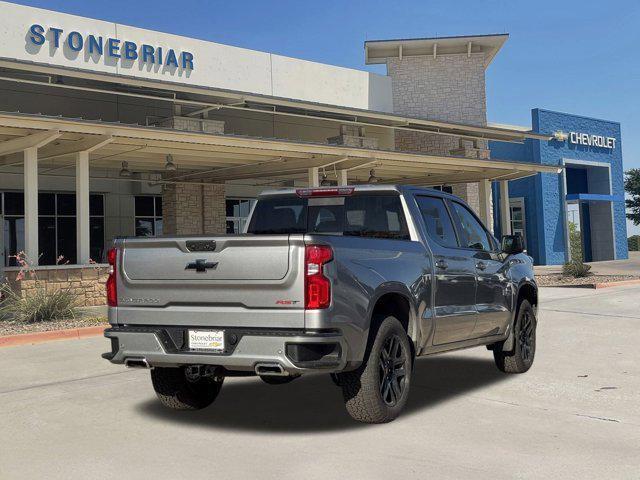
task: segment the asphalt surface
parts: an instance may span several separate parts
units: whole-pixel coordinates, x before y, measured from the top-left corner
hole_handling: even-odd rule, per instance
[[[95,338],[0,349],[0,478],[95,479],[152,479],[249,478],[308,479],[475,478],[640,478],[640,285],[595,291],[576,289],[543,289],[538,334],[538,349],[535,364],[526,375],[500,374],[485,347],[418,360],[410,401],[404,414],[392,424],[371,426],[354,423],[344,411],[340,392],[326,376],[305,377],[287,385],[269,386],[255,378],[228,378],[216,403],[201,412],[176,412],[163,409],[155,399],[148,372],[111,365],[98,356],[109,348],[105,339]]]

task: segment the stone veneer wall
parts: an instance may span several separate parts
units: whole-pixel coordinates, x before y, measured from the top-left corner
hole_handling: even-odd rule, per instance
[[[406,56],[402,58],[389,58],[387,62],[388,75],[392,77],[392,87],[394,112],[402,115],[427,118],[434,120],[468,123],[478,125],[486,125],[485,62],[484,54],[473,54],[469,57],[465,54],[445,54],[434,57],[430,55]],[[417,151],[442,155],[456,155],[461,146],[457,137],[409,132],[396,132],[395,142],[397,150]],[[475,211],[479,211],[479,198],[478,185],[474,183],[453,186],[453,193],[465,199]],[[476,146],[481,150],[488,149],[487,142],[479,141]]]
[[[15,270],[5,272],[7,280],[12,289],[23,296],[31,295],[37,288],[44,288],[49,291],[68,288],[78,297],[78,306],[97,306],[106,304],[106,289],[105,285],[109,270],[107,265],[82,267],[67,267],[36,269],[32,277],[28,272],[23,280],[16,280],[19,272]]]
[[[207,185],[182,183],[180,184],[167,184],[166,189],[163,193],[163,233],[167,235],[186,235],[221,234],[226,232],[225,186],[221,184],[213,184]]]

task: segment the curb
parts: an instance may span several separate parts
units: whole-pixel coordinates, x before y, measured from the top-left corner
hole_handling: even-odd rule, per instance
[[[633,280],[625,280],[613,282],[592,284],[594,289],[606,288],[618,286],[629,285],[640,284],[640,279],[637,279]]]
[[[47,331],[13,335],[0,336],[0,348],[5,347],[32,344],[36,344],[59,340],[70,339],[76,339],[103,335],[104,331],[110,325],[99,325],[97,326]]]
[[[575,288],[594,289],[598,289],[609,288],[618,286],[633,285],[640,284],[640,279],[634,279],[632,280],[624,280],[612,282],[596,283],[585,284],[577,285],[550,285],[540,286],[540,288]]]

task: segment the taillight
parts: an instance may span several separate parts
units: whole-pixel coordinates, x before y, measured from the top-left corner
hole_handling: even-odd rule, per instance
[[[114,248],[110,248],[107,253],[107,260],[110,266],[109,276],[108,276],[106,284],[107,302],[108,306],[115,307],[117,306],[117,298],[116,275],[116,266],[117,250]]]
[[[305,245],[305,309],[323,309],[328,307],[331,302],[331,288],[329,279],[323,274],[323,266],[333,259],[333,252],[330,246],[322,245]]]

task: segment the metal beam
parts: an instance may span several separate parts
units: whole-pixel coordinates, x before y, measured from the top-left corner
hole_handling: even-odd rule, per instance
[[[60,130],[49,130],[32,134],[27,136],[12,139],[0,143],[0,156],[8,155],[14,153],[20,152],[30,148],[34,148],[37,149],[43,146],[61,136]]]
[[[292,161],[276,162],[267,166],[263,165],[249,165],[241,169],[233,167],[228,169],[217,169],[222,171],[218,176],[214,171],[210,174],[204,174],[198,176],[204,178],[221,181],[228,180],[235,180],[260,177],[269,177],[273,175],[284,175],[307,172],[309,168],[316,168],[318,169],[327,167],[325,158],[316,160],[304,160],[296,162]],[[345,158],[340,165],[345,170],[360,167],[364,162],[369,163],[364,160],[350,159]]]
[[[80,152],[85,152],[89,153],[110,143],[115,139],[110,135],[96,135],[98,136],[87,137],[77,141],[67,141],[58,145],[54,145],[48,148],[39,155],[39,160],[47,160],[73,154]]]

